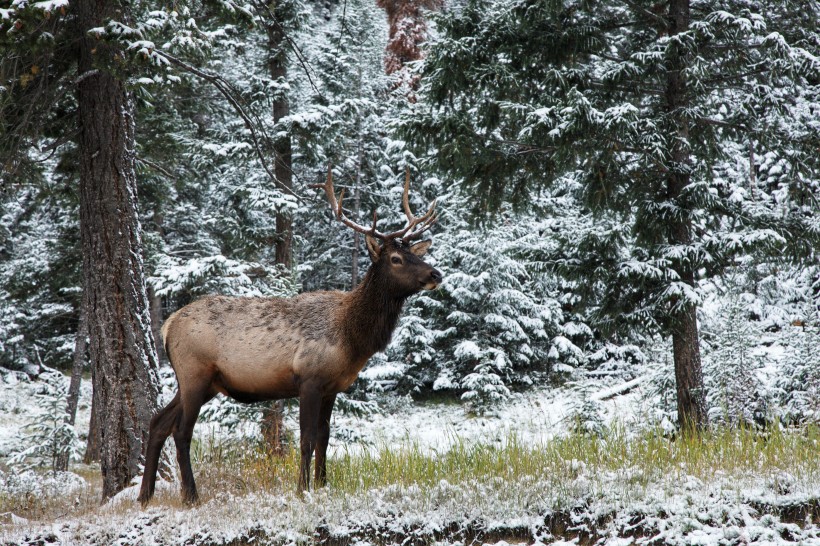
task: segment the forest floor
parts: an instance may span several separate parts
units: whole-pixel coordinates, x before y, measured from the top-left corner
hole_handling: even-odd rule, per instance
[[[144,510],[135,503],[137,484],[105,504],[99,505],[99,472],[95,466],[73,465],[70,472],[57,474],[0,463],[0,544],[236,545],[253,544],[595,544],[619,545],[630,544],[803,544],[820,546],[820,432],[816,428],[760,431],[724,429],[697,439],[678,438],[660,429],[636,431],[643,414],[640,380],[631,385],[621,379],[532,390],[512,397],[487,416],[466,415],[463,406],[442,399],[418,404],[385,393],[378,412],[362,415],[340,412],[334,416],[328,487],[299,496],[295,490],[297,458],[293,449],[280,458],[258,448],[256,425],[247,422],[228,426],[206,421],[198,426],[194,453],[201,503],[193,508],[180,504],[177,483],[160,482],[155,500]],[[20,440],[20,428],[36,411],[39,382],[5,376],[0,386],[0,455],[7,456]],[[568,418],[582,391],[600,402],[607,427],[601,436],[568,433]],[[290,404],[286,414],[286,426],[295,431],[296,405]],[[87,418],[88,388],[83,389],[81,421]]]

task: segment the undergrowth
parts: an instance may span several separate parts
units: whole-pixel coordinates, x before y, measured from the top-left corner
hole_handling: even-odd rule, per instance
[[[618,493],[619,498],[631,498],[649,485],[678,487],[682,479],[693,477],[706,483],[719,476],[783,481],[790,488],[816,488],[820,481],[820,428],[812,426],[800,429],[759,431],[745,428],[720,428],[694,436],[669,437],[660,431],[651,431],[635,436],[616,426],[600,436],[571,435],[533,444],[524,443],[518,436],[511,436],[497,445],[469,443],[453,437],[450,449],[439,451],[423,447],[409,440],[399,445],[384,445],[366,449],[337,450],[328,460],[328,495],[356,495],[372,489],[389,488],[434,488],[445,482],[451,484],[498,483],[502,487],[525,489],[534,483],[545,490],[538,495],[551,508],[558,509],[577,501],[578,496],[592,494],[615,483],[624,490]],[[299,458],[297,449],[291,448],[282,455],[274,455],[257,443],[225,441],[213,437],[198,440],[193,450],[195,474],[202,501],[225,495],[239,496],[253,492],[294,493],[296,484]],[[26,518],[46,520],[67,515],[81,515],[90,509],[91,500],[27,497],[25,504],[0,489],[0,513],[11,512]],[[175,485],[171,490],[159,491],[154,503],[172,508],[181,508]],[[85,480],[99,479],[84,470]],[[128,502],[121,509],[131,509]]]

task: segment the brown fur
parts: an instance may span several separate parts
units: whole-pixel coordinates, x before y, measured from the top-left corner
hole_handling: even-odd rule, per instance
[[[198,498],[188,455],[193,427],[202,405],[221,392],[243,402],[299,397],[302,460],[298,487],[305,490],[309,485],[310,460],[316,452],[316,484],[323,484],[326,473],[325,464],[330,418],[336,394],[345,390],[352,384],[370,357],[387,346],[406,298],[423,289],[434,289],[441,280],[441,274],[420,259],[429,246],[429,240],[412,246],[390,239],[381,247],[368,240],[373,264],[359,286],[351,292],[329,291],[310,292],[289,299],[241,298],[210,296],[192,303],[171,315],[161,329],[167,353],[178,379],[179,391],[173,401],[157,415],[151,423],[145,469],[139,499],[143,505],[152,498],[159,455],[165,439],[172,434],[177,445],[184,499],[192,503]]]

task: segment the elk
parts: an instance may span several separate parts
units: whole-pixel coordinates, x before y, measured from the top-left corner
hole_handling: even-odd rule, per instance
[[[197,502],[198,496],[190,461],[190,446],[195,424],[202,406],[220,393],[242,402],[249,402],[298,397],[301,457],[298,484],[300,492],[309,488],[311,460],[315,451],[315,487],[326,483],[326,456],[332,411],[337,394],[349,388],[372,354],[383,350],[389,342],[406,298],[421,291],[435,289],[442,282],[442,274],[421,259],[432,243],[431,239],[412,243],[436,222],[435,200],[424,215],[416,218],[409,207],[409,171],[405,180],[402,202],[408,224],[394,233],[377,232],[375,212],[372,227],[365,227],[347,218],[342,209],[344,190],[337,201],[330,170],[323,187],[335,218],[350,228],[365,235],[367,250],[372,263],[361,283],[351,291],[314,291],[291,298],[253,298],[210,296],[196,301],[173,313],[161,327],[164,345],[178,382],[178,391],[170,403],[155,415],[150,423],[144,471],[138,500],[144,507],[154,494],[158,463],[165,440],[173,434],[181,476],[182,499],[189,504]]]

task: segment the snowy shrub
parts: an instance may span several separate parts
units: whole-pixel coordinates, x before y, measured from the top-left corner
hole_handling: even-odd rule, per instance
[[[249,404],[238,402],[226,396],[219,395],[202,407],[200,415],[200,420],[217,424],[229,431],[236,431],[245,427],[250,427],[256,432],[259,427],[266,404],[262,402]]]
[[[21,471],[6,471],[0,470],[0,497],[38,497],[45,498],[49,497],[66,496],[88,487],[87,482],[79,475],[69,472],[49,472],[44,475],[29,469]]]
[[[369,416],[380,412],[379,406],[375,401],[358,399],[346,393],[341,393],[337,395],[334,407],[334,411],[350,414],[357,416]]]
[[[798,321],[785,327],[784,335],[780,338],[786,347],[781,364],[781,369],[775,381],[775,395],[778,405],[777,413],[780,419],[788,423],[820,423],[820,363],[817,358],[820,353],[820,324],[817,319],[819,314],[815,313],[804,321]]]
[[[70,460],[79,458],[82,445],[74,428],[68,421],[66,406],[68,384],[65,377],[58,372],[49,371],[40,375],[41,387],[36,396],[36,406],[40,411],[32,416],[31,422],[25,427],[20,439],[19,448],[10,455],[10,462],[17,465],[27,463],[49,467],[55,471],[59,457],[64,457]]]
[[[712,316],[710,321],[704,329],[704,371],[710,422],[714,423],[743,424],[750,425],[764,421],[768,413],[765,389],[757,373],[763,366],[763,358],[754,351],[762,333],[758,322],[750,320],[746,300],[742,295],[731,295]]]
[[[557,287],[535,260],[527,258],[550,244],[549,240],[538,235],[537,219],[509,225],[500,218],[495,227],[484,229],[467,229],[463,221],[455,220],[436,235],[430,262],[443,273],[444,281],[437,291],[420,295],[410,300],[387,354],[389,360],[403,365],[406,371],[400,382],[400,388],[418,391],[428,389],[460,393],[471,411],[483,413],[507,396],[511,387],[530,385],[560,365],[578,366],[584,355],[574,341],[589,335],[589,328],[584,325],[564,323],[565,319],[557,298]]]
[[[503,352],[493,349],[482,351],[472,341],[464,341],[456,349],[455,354],[457,358],[465,357],[477,362],[472,373],[466,375],[461,382],[462,388],[466,389],[460,398],[466,402],[468,411],[477,415],[494,414],[493,408],[508,397],[510,392],[502,380],[500,375],[507,366]],[[464,345],[469,345],[469,349],[465,350]]]
[[[603,409],[600,403],[592,397],[592,393],[590,387],[583,387],[579,389],[579,396],[573,399],[573,403],[568,416],[568,430],[572,433],[582,435],[603,436],[606,430],[606,426],[603,419],[602,414]]]

